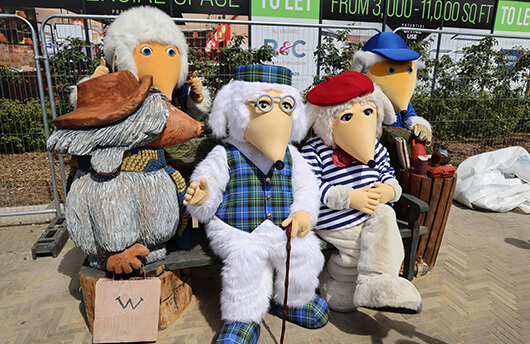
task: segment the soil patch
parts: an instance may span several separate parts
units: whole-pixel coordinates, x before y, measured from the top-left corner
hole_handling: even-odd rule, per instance
[[[465,159],[471,156],[504,148],[514,146],[520,146],[530,152],[530,133],[514,133],[508,138],[493,139],[477,138],[466,139],[461,141],[455,141],[444,144],[439,144],[435,145],[435,151],[441,147],[444,147],[448,152],[451,158],[451,163],[456,166]]]
[[[1,154],[0,159],[0,207],[13,207],[49,204],[54,200],[54,196],[49,161],[47,152],[34,152],[15,154]],[[60,174],[58,155],[53,153],[56,178],[61,202],[64,202],[64,198],[63,185]],[[64,155],[66,177],[69,171],[69,157]]]

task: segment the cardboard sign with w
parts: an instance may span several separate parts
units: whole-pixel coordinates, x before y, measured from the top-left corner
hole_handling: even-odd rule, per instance
[[[95,300],[95,312],[93,338],[93,343],[147,342],[157,341],[161,283],[159,277],[140,280],[119,280],[101,279],[96,283]]]

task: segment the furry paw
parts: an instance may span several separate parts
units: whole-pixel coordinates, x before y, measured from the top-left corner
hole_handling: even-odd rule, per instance
[[[320,291],[322,295],[327,302],[330,309],[337,312],[347,313],[357,310],[353,303],[353,297],[356,286],[356,282],[343,282],[334,280],[329,274],[325,268],[320,277]]]

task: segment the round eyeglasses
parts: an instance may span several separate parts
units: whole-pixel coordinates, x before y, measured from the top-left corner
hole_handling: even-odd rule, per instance
[[[264,94],[259,96],[256,100],[249,101],[245,101],[245,104],[253,104],[256,108],[265,113],[271,111],[274,105],[274,100],[279,98],[280,107],[283,112],[287,113],[291,113],[295,110],[296,106],[296,102],[293,97],[288,95],[282,96],[271,96],[267,94]]]

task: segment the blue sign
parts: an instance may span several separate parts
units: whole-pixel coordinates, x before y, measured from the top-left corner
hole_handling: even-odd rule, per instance
[[[514,69],[517,62],[522,56],[522,54],[514,50],[501,49],[501,52],[505,54],[506,55],[502,57],[506,62],[506,67],[510,69]]]

